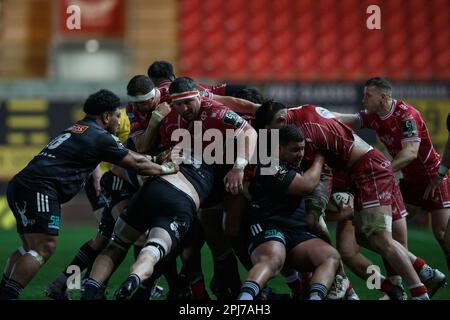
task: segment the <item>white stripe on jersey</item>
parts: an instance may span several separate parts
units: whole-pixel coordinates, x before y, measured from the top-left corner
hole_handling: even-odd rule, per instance
[[[40,194],[39,192],[35,195],[37,195],[37,204],[38,212],[41,212],[40,199]]]

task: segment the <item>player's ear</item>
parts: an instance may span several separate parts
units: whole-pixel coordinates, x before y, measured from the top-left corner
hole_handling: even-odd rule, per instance
[[[110,117],[110,116],[109,112],[103,112],[100,116],[102,122],[106,124],[109,123]]]

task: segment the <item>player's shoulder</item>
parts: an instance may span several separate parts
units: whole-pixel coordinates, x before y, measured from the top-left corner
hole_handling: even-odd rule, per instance
[[[397,100],[396,103],[395,108],[394,115],[402,119],[411,119],[420,120],[421,118],[420,112],[414,107],[406,102],[402,100]]]
[[[204,97],[202,97],[201,100],[201,111],[200,111],[204,116],[208,116],[210,118],[217,118],[221,119],[225,116],[226,112],[231,110],[230,108],[217,101]]]

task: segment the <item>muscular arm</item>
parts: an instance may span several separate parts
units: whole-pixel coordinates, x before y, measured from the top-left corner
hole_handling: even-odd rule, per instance
[[[238,113],[253,114],[254,114],[259,107],[260,105],[247,100],[233,97],[229,96],[226,96],[214,95],[213,99],[227,106],[234,111]]]
[[[94,186],[97,197],[98,196],[100,195],[101,189],[100,180],[102,175],[102,171],[100,165],[100,163],[93,171],[92,173]]]
[[[335,112],[331,112],[339,121],[347,125],[353,129],[356,130],[361,128],[361,120],[358,115],[359,114],[344,114]]]
[[[134,143],[138,152],[143,153],[147,153],[152,147],[155,144],[157,137],[161,120],[170,112],[170,106],[164,102],[157,106],[153,112],[148,125],[145,131],[132,137]]]
[[[162,175],[174,173],[178,171],[178,167],[173,163],[160,165],[150,161],[147,156],[134,152],[130,150],[128,154],[120,161],[115,163],[117,165],[126,168],[131,168],[136,170],[139,175],[147,176],[156,175]]]
[[[402,149],[395,157],[392,162],[392,167],[394,172],[401,170],[402,168],[406,166],[410,163],[415,159],[416,159],[418,154],[420,143],[421,142],[415,141],[405,141],[403,142],[402,143]]]
[[[242,164],[241,161],[249,163],[256,149],[257,141],[257,134],[255,130],[247,123],[241,132],[236,136],[237,144],[237,155],[235,164],[233,168],[227,174],[224,179],[225,189],[233,194],[237,194],[243,190],[242,182],[243,180],[244,171],[246,164]]]
[[[303,195],[311,193],[315,187],[316,187],[320,180],[320,176],[324,162],[324,158],[321,154],[316,154],[313,164],[311,166],[303,175],[297,174],[296,175],[289,186],[288,191],[289,194],[299,195]]]

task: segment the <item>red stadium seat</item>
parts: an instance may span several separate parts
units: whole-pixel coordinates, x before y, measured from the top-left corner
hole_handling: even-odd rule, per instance
[[[450,0],[391,0],[387,1],[377,0],[296,0],[230,0],[225,7],[221,1],[180,0],[180,9],[183,19],[180,19],[180,71],[206,78],[225,77],[230,80],[277,81],[299,80],[304,81],[326,80],[333,81],[342,80],[359,81],[373,75],[384,75],[394,80],[449,80],[449,55],[450,19],[448,12]],[[366,10],[369,5],[378,5],[381,9],[381,30],[370,30],[366,28]]]

